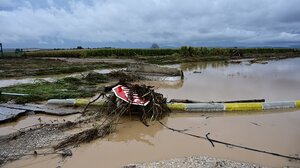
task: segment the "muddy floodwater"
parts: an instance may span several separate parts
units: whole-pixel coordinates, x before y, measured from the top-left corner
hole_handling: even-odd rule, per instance
[[[124,118],[117,127],[117,131],[103,139],[99,139],[87,144],[83,144],[73,150],[73,156],[64,160],[57,156],[48,156],[28,157],[3,166],[17,168],[42,167],[47,168],[60,166],[68,168],[91,167],[120,167],[126,164],[159,160],[196,155],[209,156],[238,161],[255,163],[259,165],[275,167],[291,166],[300,167],[300,162],[293,161],[283,158],[218,144],[214,147],[207,141],[191,137],[171,131],[156,123],[146,128],[141,122],[134,118]],[[270,61],[266,64],[249,64],[247,60],[239,64],[226,64],[222,62],[171,65],[180,68],[184,71],[185,77],[183,81],[168,87],[168,85],[156,83],[157,90],[170,98],[189,99],[203,101],[217,101],[264,98],[266,101],[300,100],[300,58],[275,61]],[[300,109],[296,110],[281,110],[261,112],[238,112],[216,113],[172,113],[161,121],[168,126],[179,129],[188,129],[186,132],[203,136],[210,132],[210,138],[267,151],[294,156],[300,155]]]
[[[169,98],[189,99],[203,101],[218,101],[233,100],[250,99],[263,98],[269,101],[276,101],[300,99],[299,95],[300,93],[300,58],[295,58],[293,59],[289,59],[273,61],[269,61],[268,64],[249,64],[249,62],[245,60],[240,64],[225,64],[224,62],[198,63],[175,65],[173,66],[181,68],[184,72],[185,78],[181,87],[176,89],[170,88],[160,88],[157,90]]]

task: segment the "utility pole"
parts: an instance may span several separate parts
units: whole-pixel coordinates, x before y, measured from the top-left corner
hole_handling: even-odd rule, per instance
[[[0,48],[1,56],[3,57],[4,56],[3,52],[2,43],[0,43]]]

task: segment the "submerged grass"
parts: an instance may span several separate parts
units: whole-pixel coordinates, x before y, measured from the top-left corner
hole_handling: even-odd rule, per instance
[[[7,92],[18,93],[29,94],[29,96],[17,96],[19,97],[11,96],[6,96],[2,95],[0,98],[0,102],[6,102],[12,100],[18,103],[25,103],[30,102],[41,101],[55,98],[60,99],[70,98],[89,97],[93,96],[95,93],[101,89],[96,87],[96,82],[92,81],[91,82],[87,80],[70,77],[67,78],[62,79],[52,83],[45,81],[38,81],[33,84],[22,84],[4,88],[2,88],[2,92]],[[97,83],[99,83],[98,79]]]
[[[95,95],[96,93],[100,93],[104,91],[104,88],[99,86],[99,84],[104,83],[111,81],[116,81],[120,80],[133,82],[140,79],[140,77],[133,75],[126,74],[120,71],[114,71],[108,74],[102,74],[91,72],[84,77],[80,78],[70,77],[58,80],[55,82],[50,82],[43,80],[38,80],[32,84],[21,84],[3,88],[1,88],[0,92],[19,93],[24,94],[28,94],[28,96],[16,96],[0,95],[0,102],[5,102],[12,101],[20,104],[24,103],[42,101],[50,99],[57,99],[78,98],[91,97]]]

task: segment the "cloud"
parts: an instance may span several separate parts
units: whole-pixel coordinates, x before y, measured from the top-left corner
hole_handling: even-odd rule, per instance
[[[184,1],[178,0],[116,0],[112,1],[104,0],[71,0],[67,1],[53,0],[42,1],[38,0],[0,0],[0,41],[11,44],[32,43],[47,45],[48,44],[67,45],[66,41],[75,41],[83,43],[150,43],[155,42],[161,44],[185,44],[236,45],[262,45],[275,44],[283,46],[300,43],[300,10],[297,9],[300,4],[299,0],[254,0],[250,1],[230,0],[188,0]]]

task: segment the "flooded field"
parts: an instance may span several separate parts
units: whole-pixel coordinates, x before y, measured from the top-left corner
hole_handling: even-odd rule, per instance
[[[158,92],[162,93],[169,98],[174,98],[189,99],[203,101],[216,101],[235,100],[248,99],[263,98],[267,101],[273,101],[280,100],[278,101],[299,99],[300,87],[300,61],[299,57],[294,59],[289,59],[274,61],[269,61],[268,64],[251,64],[247,61],[245,61],[240,64],[226,64],[223,62],[203,63],[199,63],[175,65],[175,67],[181,68],[184,72],[185,77],[182,87],[177,89],[158,88]]]
[[[117,131],[103,139],[96,140],[91,143],[81,145],[73,150],[73,156],[64,160],[57,156],[48,156],[28,157],[3,166],[7,167],[27,167],[55,167],[60,166],[68,168],[85,167],[120,167],[127,164],[141,162],[148,162],[158,160],[197,155],[210,156],[238,161],[254,163],[265,166],[278,167],[289,166],[300,167],[300,162],[292,161],[278,157],[225,146],[218,144],[214,147],[207,141],[191,137],[170,131],[157,122],[147,128],[137,119],[124,118],[117,127]],[[159,91],[169,98],[188,99],[202,101],[217,101],[264,98],[268,101],[300,99],[300,58],[275,61],[270,61],[266,64],[249,64],[247,60],[239,64],[227,64],[220,62],[171,65],[184,70],[185,79],[178,85],[169,87],[163,84],[153,83]],[[204,136],[209,132],[211,138],[258,149],[293,156],[300,155],[300,133],[298,129],[300,125],[300,110],[289,111],[278,110],[263,112],[238,112],[216,113],[174,113],[162,120],[167,126],[178,129],[187,129],[188,133]]]

